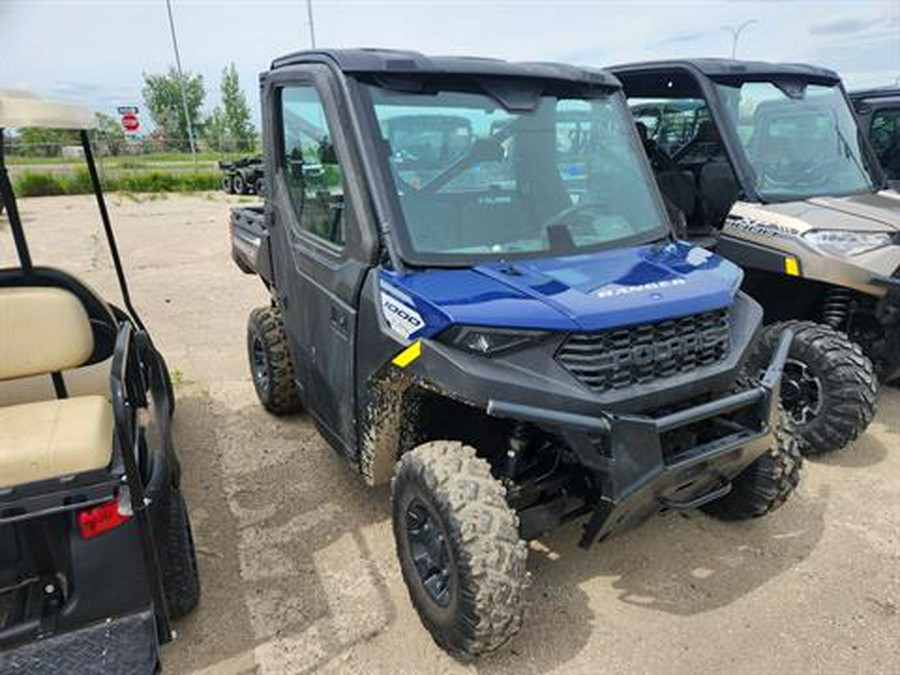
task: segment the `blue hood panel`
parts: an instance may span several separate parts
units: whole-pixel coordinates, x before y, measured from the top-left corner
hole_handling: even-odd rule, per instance
[[[451,323],[499,327],[552,330],[596,330],[664,320],[724,307],[730,304],[742,281],[742,273],[737,266],[703,249],[679,242],[661,247],[653,245],[581,255],[479,265],[465,269],[438,269],[400,274],[381,271],[381,290],[413,304],[424,320],[425,326],[412,337],[425,337],[435,334]]]

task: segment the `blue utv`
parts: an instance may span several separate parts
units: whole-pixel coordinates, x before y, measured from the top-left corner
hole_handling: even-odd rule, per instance
[[[393,527],[400,566],[414,607],[437,643],[457,658],[476,655],[501,646],[521,626],[526,586],[527,542],[573,519],[582,519],[584,548],[658,511],[701,509],[726,521],[759,517],[780,506],[798,483],[801,460],[795,441],[780,428],[779,383],[791,337],[788,332],[766,356],[767,369],[741,370],[757,349],[763,311],[740,290],[742,271],[722,258],[675,238],[617,80],[603,71],[546,63],[513,63],[489,59],[428,57],[408,51],[342,50],[300,52],[280,58],[261,76],[266,204],[232,212],[233,257],[242,270],[257,274],[271,293],[271,303],[250,314],[247,343],[253,382],[261,403],[275,415],[306,409],[326,439],[373,485],[391,482]]]

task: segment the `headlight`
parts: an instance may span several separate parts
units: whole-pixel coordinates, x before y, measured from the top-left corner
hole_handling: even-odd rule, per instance
[[[892,242],[892,234],[887,232],[864,232],[837,230],[813,230],[803,233],[802,237],[813,246],[824,252],[836,255],[854,256],[888,245]]]
[[[502,352],[507,352],[531,344],[544,338],[550,333],[546,331],[498,329],[468,326],[454,326],[440,335],[440,341],[471,353],[486,355],[492,355]]]

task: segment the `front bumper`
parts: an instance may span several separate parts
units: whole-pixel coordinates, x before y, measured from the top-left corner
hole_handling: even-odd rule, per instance
[[[656,418],[629,414],[604,414],[595,417],[493,400],[487,405],[489,415],[556,427],[585,468],[593,472],[600,489],[588,508],[590,515],[579,545],[585,547],[662,509],[689,510],[725,496],[731,489],[731,481],[750,464],[774,446],[773,433],[777,420],[780,380],[792,338],[790,331],[785,331],[759,386]],[[666,451],[664,436],[700,423],[720,430],[714,439],[673,454]]]
[[[65,673],[74,675],[89,674],[106,675],[155,673],[158,665],[158,648],[153,610],[148,610],[101,622],[84,628],[29,643],[0,653],[0,675],[47,675]]]

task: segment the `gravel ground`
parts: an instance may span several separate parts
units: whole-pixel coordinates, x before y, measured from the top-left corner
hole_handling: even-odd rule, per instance
[[[585,554],[575,544],[579,530],[574,524],[531,546],[530,612],[523,632],[499,653],[470,664],[456,663],[433,645],[410,605],[395,561],[385,489],[369,490],[325,444],[306,416],[275,420],[257,405],[246,365],[243,328],[249,311],[267,299],[261,285],[230,262],[226,223],[228,205],[238,201],[220,194],[149,199],[110,197],[135,300],[174,372],[178,397],[176,432],[198,547],[204,594],[198,611],[177,624],[178,640],[162,650],[167,673],[268,673],[664,673],[731,672],[898,673],[900,658],[900,390],[882,391],[879,415],[866,435],[842,453],[809,462],[795,498],[773,516],[752,523],[724,524],[699,514],[662,516]],[[34,260],[75,271],[113,298],[114,287],[95,209],[89,196],[23,200],[21,208],[32,237]],[[0,264],[11,259],[13,246],[5,232],[0,236]]]

